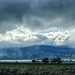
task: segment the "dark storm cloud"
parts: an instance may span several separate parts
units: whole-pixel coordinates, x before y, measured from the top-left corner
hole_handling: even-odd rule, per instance
[[[47,29],[51,27],[67,27],[72,25],[72,27],[75,23],[75,0],[0,0],[0,31],[1,33],[6,31],[10,29],[12,29],[17,25],[23,25],[31,29],[33,29],[33,28],[37,30],[38,29]]]

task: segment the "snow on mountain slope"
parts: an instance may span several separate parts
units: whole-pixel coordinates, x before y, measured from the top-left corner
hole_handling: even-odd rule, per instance
[[[5,46],[9,47],[8,46],[10,47],[11,44],[12,47],[16,46],[14,47],[19,46],[21,47],[24,46],[39,45],[43,44],[44,45],[69,45],[71,43],[72,45],[72,41],[74,44],[73,39],[75,38],[71,35],[75,32],[74,28],[73,30],[62,30],[58,29],[58,31],[50,31],[42,33],[40,32],[33,32],[29,30],[23,26],[19,26],[21,27],[17,26],[16,28],[10,31],[8,31],[4,34],[0,34],[0,46],[3,46],[1,47]]]

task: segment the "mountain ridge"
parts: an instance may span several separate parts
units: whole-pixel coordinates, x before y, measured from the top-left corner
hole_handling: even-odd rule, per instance
[[[4,48],[0,49],[0,60],[9,60],[7,59],[13,60],[17,60],[30,59],[41,59],[46,57],[50,58],[59,57],[70,57],[70,56],[74,57],[75,55],[75,49],[73,48],[71,48],[67,46],[56,46],[42,45],[35,45],[27,47],[23,47],[17,48],[19,47],[15,48]]]

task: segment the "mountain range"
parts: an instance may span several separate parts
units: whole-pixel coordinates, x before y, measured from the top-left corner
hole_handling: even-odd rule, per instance
[[[23,47],[17,48],[19,47],[11,48],[1,48],[0,51],[0,60],[10,60],[8,59],[13,60],[17,60],[30,59],[41,59],[46,57],[50,58],[59,57],[70,57],[70,56],[74,57],[75,55],[75,49],[74,48],[70,48],[67,46],[55,46],[41,45],[33,45],[35,46]]]

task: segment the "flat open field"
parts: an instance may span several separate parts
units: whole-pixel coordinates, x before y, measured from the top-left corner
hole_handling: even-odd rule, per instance
[[[0,71],[2,74],[2,71],[6,73],[7,73],[8,70],[8,75],[75,75],[75,63],[73,62],[64,62],[61,64],[51,64],[37,63],[26,63],[22,62],[24,63],[20,62],[0,62]],[[11,72],[15,71],[14,72],[14,73]],[[16,74],[15,72],[16,70]]]

